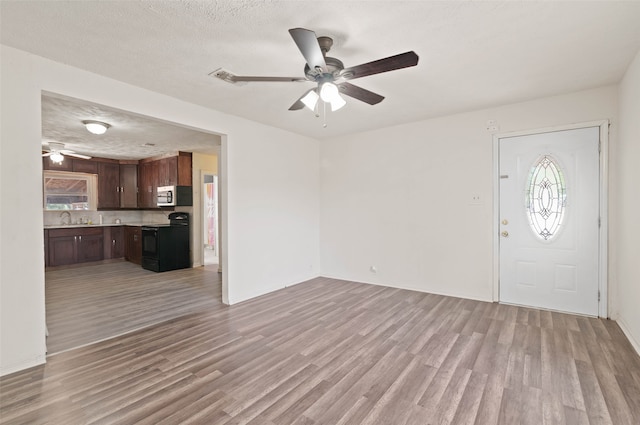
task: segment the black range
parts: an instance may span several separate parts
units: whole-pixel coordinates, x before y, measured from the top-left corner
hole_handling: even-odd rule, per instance
[[[190,252],[190,235],[189,214],[182,212],[174,212],[169,215],[170,223],[165,225],[151,225],[142,227],[142,267],[148,270],[159,272],[187,268],[191,267]]]

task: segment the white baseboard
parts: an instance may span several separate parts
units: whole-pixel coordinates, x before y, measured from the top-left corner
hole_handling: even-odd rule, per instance
[[[629,328],[623,320],[619,318],[617,321],[616,319],[616,321],[627,338],[628,339],[638,355],[640,356],[640,343],[635,339],[633,335],[629,330]]]

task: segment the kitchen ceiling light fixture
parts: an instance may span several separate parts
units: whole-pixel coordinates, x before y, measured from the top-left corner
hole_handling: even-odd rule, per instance
[[[109,124],[103,122],[91,120],[84,120],[82,122],[90,133],[98,135],[104,134],[110,126]]]

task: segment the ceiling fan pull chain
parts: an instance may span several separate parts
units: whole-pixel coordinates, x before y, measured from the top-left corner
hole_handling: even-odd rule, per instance
[[[326,128],[327,126],[327,118],[326,107],[327,103],[323,101],[322,103],[323,105],[323,128]]]

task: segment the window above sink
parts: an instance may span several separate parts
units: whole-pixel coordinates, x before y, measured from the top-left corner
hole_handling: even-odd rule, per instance
[[[43,173],[43,191],[44,197],[43,202],[45,211],[79,210],[94,211],[97,209],[97,176],[93,174],[53,171],[45,170]]]

